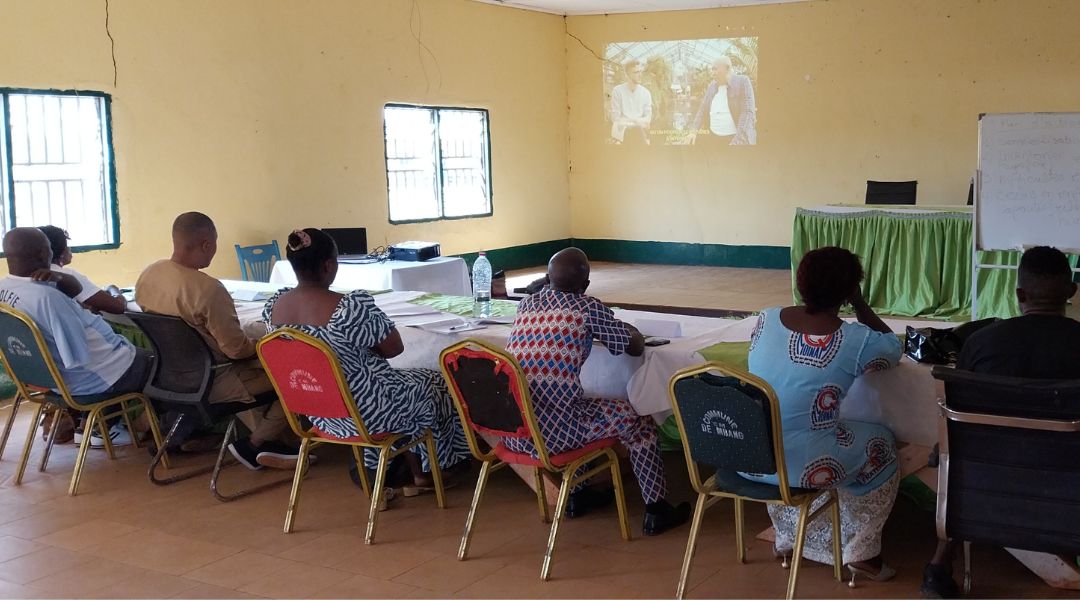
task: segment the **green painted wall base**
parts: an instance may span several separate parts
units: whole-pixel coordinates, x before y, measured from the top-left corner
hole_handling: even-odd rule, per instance
[[[574,239],[572,243],[587,253],[591,260],[630,263],[685,265],[780,269],[790,269],[790,249],[786,247],[764,246],[742,246],[646,241],[633,241],[602,239]]]
[[[552,254],[567,247],[574,246],[581,248],[592,260],[610,262],[777,269],[790,269],[790,248],[774,246],[741,246],[650,241],[634,241],[603,239],[563,239],[485,251],[495,270],[512,270],[545,265]],[[478,253],[460,254],[471,267]]]

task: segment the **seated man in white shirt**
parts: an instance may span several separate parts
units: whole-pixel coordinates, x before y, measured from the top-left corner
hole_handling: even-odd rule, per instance
[[[123,337],[115,333],[101,317],[82,308],[72,298],[81,292],[81,287],[72,276],[50,270],[52,255],[49,241],[45,234],[36,228],[23,227],[10,230],[3,238],[3,250],[7,261],[9,276],[0,279],[0,302],[26,313],[37,325],[68,389],[77,403],[93,403],[99,393],[110,396],[142,391],[149,377],[154,358],[152,353],[135,347]],[[131,437],[122,424],[117,423],[109,431],[114,445],[130,444]],[[104,446],[100,440],[94,446]]]
[[[38,227],[48,238],[52,253],[51,270],[73,276],[82,285],[82,291],[73,298],[92,312],[105,312],[117,314],[121,314],[127,309],[127,302],[122,296],[114,295],[96,285],[81,273],[67,266],[72,262],[72,254],[68,244],[69,237],[66,231],[59,227],[51,225]]]

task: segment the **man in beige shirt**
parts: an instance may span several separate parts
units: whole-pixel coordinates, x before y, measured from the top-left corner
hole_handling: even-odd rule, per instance
[[[136,284],[135,301],[144,311],[181,318],[203,336],[215,357],[215,364],[226,364],[216,368],[209,397],[211,403],[234,402],[253,402],[257,396],[274,391],[255,353],[256,341],[245,334],[239,322],[233,300],[221,282],[199,270],[209,266],[217,251],[217,232],[213,221],[203,213],[189,212],[178,216],[174,222],[172,232],[174,250],[171,259],[157,261],[144,270]],[[263,466],[293,469],[298,457],[282,408],[277,401],[263,409],[254,409],[245,414],[245,423],[251,430],[251,436],[228,445],[231,453],[248,468],[257,469]]]

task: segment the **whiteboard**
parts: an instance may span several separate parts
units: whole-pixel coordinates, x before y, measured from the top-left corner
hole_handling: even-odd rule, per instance
[[[1080,251],[1080,113],[1006,113],[981,115],[979,123],[979,176],[975,214],[977,248],[981,250],[998,250],[1017,249],[1038,245],[1048,245],[1070,251]]]

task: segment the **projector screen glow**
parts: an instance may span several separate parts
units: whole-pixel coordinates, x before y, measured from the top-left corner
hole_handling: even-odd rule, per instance
[[[605,112],[609,127],[609,142],[625,146],[681,145],[713,147],[733,145],[754,145],[757,141],[757,111],[755,93],[758,81],[758,37],[740,37],[735,38],[624,42],[608,44],[605,48],[604,76]]]

